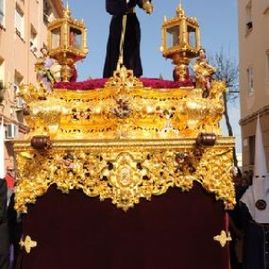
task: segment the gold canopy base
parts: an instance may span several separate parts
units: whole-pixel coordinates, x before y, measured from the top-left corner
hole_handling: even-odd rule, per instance
[[[101,201],[108,198],[119,208],[127,210],[140,202],[142,198],[150,200],[152,196],[165,194],[169,187],[176,187],[186,192],[192,188],[194,181],[199,182],[207,191],[215,194],[217,200],[222,199],[226,209],[231,209],[235,203],[235,197],[231,171],[233,166],[232,151],[234,144],[234,139],[229,137],[218,137],[215,145],[211,147],[197,146],[195,138],[176,139],[130,140],[52,140],[52,148],[46,151],[37,151],[32,148],[29,141],[15,141],[14,146],[16,156],[18,175],[18,183],[16,189],[16,209],[20,212],[26,213],[28,204],[36,203],[37,198],[45,194],[51,185],[56,184],[58,189],[65,193],[75,189],[81,189],[88,197],[99,197]]]

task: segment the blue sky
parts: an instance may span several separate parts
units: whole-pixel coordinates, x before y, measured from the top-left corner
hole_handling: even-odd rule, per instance
[[[187,15],[197,17],[200,24],[202,44],[207,50],[207,55],[212,55],[223,47],[225,52],[231,56],[236,58],[238,53],[237,26],[237,12],[235,0],[183,0],[183,5],[186,11]],[[103,66],[110,19],[110,15],[105,10],[105,0],[92,1],[86,0],[68,0],[69,4],[72,11],[72,15],[77,18],[83,18],[88,28],[88,41],[89,53],[86,60],[79,64],[80,78],[84,79],[90,76],[95,78],[102,76]],[[171,79],[172,67],[170,61],[163,58],[159,50],[161,43],[161,27],[164,15],[171,17],[175,16],[175,11],[180,0],[152,0],[155,8],[153,15],[148,15],[137,7],[137,12],[140,22],[142,34],[141,49],[141,55],[144,72],[144,76],[149,77],[158,77],[161,72],[165,78]]]
[[[182,3],[188,16],[196,16],[200,24],[202,45],[206,48],[208,56],[213,55],[222,48],[227,55],[237,60],[238,56],[238,44],[237,9],[236,0],[182,0]],[[105,10],[105,0],[90,1],[88,0],[69,0],[69,5],[72,11],[72,15],[78,19],[83,19],[88,27],[88,41],[89,53],[87,57],[83,62],[78,64],[79,76],[80,81],[90,76],[95,79],[102,76],[103,67],[110,20],[110,16]],[[140,23],[142,35],[141,48],[141,55],[144,73],[143,76],[148,77],[158,77],[161,73],[165,79],[172,79],[172,71],[173,67],[169,60],[164,59],[159,50],[161,43],[161,27],[164,15],[169,18],[175,16],[176,12],[176,8],[180,0],[152,0],[154,7],[154,14],[148,15],[137,7],[137,13]],[[238,124],[240,114],[238,106],[234,104],[230,106],[230,113],[234,128],[235,134],[237,137],[237,148],[240,152],[240,139],[239,141],[240,132]]]

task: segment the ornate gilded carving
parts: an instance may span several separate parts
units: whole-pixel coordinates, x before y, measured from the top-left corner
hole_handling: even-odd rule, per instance
[[[126,69],[126,68],[127,67],[123,66],[118,70],[114,71],[113,77],[110,78],[107,82],[105,86],[108,87],[116,87],[118,90],[119,91],[126,88],[141,87],[143,87],[143,85],[141,81],[133,75],[133,71],[131,70]]]
[[[171,89],[160,89],[144,88],[139,80],[133,76],[131,71],[123,67],[120,71],[116,71],[113,78],[108,81],[105,88],[86,91],[56,90],[49,94],[32,86],[22,88],[21,95],[27,102],[28,108],[28,114],[26,121],[30,128],[28,139],[35,135],[48,135],[55,139],[95,139],[96,137],[109,139],[126,138],[132,139],[143,138],[177,138],[196,137],[200,132],[220,134],[219,122],[224,112],[222,94],[225,89],[224,83],[217,81],[212,82],[209,98],[202,98],[202,89],[185,88]]]
[[[228,242],[231,241],[232,241],[232,239],[229,231],[227,234],[227,232],[223,230],[224,231],[221,231],[220,235],[214,236],[213,240],[214,238],[214,240],[219,242],[222,247],[225,247]]]
[[[97,197],[101,200],[110,199],[119,209],[128,210],[143,199],[150,200],[152,196],[164,194],[171,186],[186,191],[192,188],[194,181],[199,182],[207,191],[215,194],[216,198],[222,200],[227,209],[233,208],[235,198],[231,172],[233,165],[232,158],[233,138],[221,138],[219,123],[224,112],[223,95],[225,84],[220,81],[212,81],[207,98],[203,98],[203,87],[158,88],[144,87],[142,82],[123,66],[106,82],[105,87],[82,91],[78,90],[54,89],[50,91],[30,85],[22,86],[20,94],[26,103],[27,114],[25,118],[30,130],[23,141],[14,141],[17,165],[16,206],[17,212],[26,213],[28,204],[35,203],[37,198],[45,194],[51,185],[56,185],[58,189],[65,193],[78,188],[91,197]],[[71,78],[74,62],[85,57],[88,51],[86,44],[86,29],[84,23],[73,19],[67,8],[64,18],[57,19],[49,25],[49,36],[48,40],[50,55],[58,60],[62,66],[62,80],[67,81]],[[172,58],[178,69],[179,80],[188,81],[189,77],[187,67],[190,58],[195,57],[200,47],[199,25],[195,18],[185,17],[183,8],[179,7],[176,18],[165,22],[163,34],[163,56]],[[199,133],[214,135],[214,140],[208,148],[202,143],[196,143]],[[21,243],[27,251],[36,246],[29,236]],[[166,42],[170,33],[175,41],[170,47]],[[178,39],[180,32],[184,36]]]
[[[138,203],[142,198],[150,200],[152,196],[164,194],[169,187],[177,187],[184,191],[191,190],[194,181],[199,182],[207,190],[213,193],[224,202],[226,208],[232,208],[235,202],[233,184],[231,180],[232,160],[232,140],[220,138],[214,147],[204,147],[195,148],[195,139],[159,140],[94,140],[83,140],[75,142],[69,141],[53,141],[53,149],[40,152],[30,148],[29,142],[16,143],[15,148],[17,161],[18,177],[16,192],[16,209],[20,212],[27,212],[27,204],[35,203],[37,198],[43,195],[51,185],[55,184],[57,188],[66,193],[74,189],[80,189],[87,195],[91,197],[98,197],[102,200],[109,199],[118,207],[126,210]]]

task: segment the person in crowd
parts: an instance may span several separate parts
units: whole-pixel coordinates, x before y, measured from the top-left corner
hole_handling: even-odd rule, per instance
[[[0,268],[3,269],[9,269],[10,262],[9,261],[9,257],[10,253],[9,249],[10,249],[8,228],[7,207],[7,184],[5,178],[0,178]]]
[[[237,202],[234,209],[233,210],[229,212],[229,226],[231,233],[232,238],[232,242],[230,244],[230,251],[231,265],[232,269],[242,269],[243,257],[243,253],[244,233],[243,228],[244,226],[242,222],[242,220],[239,201],[246,190],[248,188],[249,182],[247,177],[243,177],[239,174],[238,174],[234,176],[234,182],[236,197],[236,202]]]
[[[240,205],[242,218],[242,222],[244,226],[244,235],[243,262],[243,269],[269,269],[269,176],[265,151],[264,148],[262,130],[260,121],[260,117],[258,114],[255,141],[255,151],[254,170],[252,180],[252,186],[251,184],[240,199]]]
[[[11,269],[15,269],[16,267],[17,262],[20,249],[20,245],[19,244],[22,234],[22,226],[21,217],[17,212],[14,207],[15,205],[15,193],[13,192],[10,198],[10,200],[7,212],[8,218],[9,236],[10,240],[10,244],[13,250],[12,265]]]

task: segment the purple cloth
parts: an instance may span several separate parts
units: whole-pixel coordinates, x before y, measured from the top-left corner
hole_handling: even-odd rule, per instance
[[[103,88],[108,79],[105,78],[101,79],[103,78],[99,79],[91,79],[80,82],[63,82],[55,83],[54,86],[55,89],[61,89],[80,90],[87,90],[99,88]],[[140,78],[140,81],[143,83],[144,87],[149,87],[158,89],[159,88],[166,88],[170,89],[173,88],[186,87],[190,87],[194,86],[193,82],[191,80],[183,81],[184,82],[179,81],[177,82],[173,81],[154,78]]]

